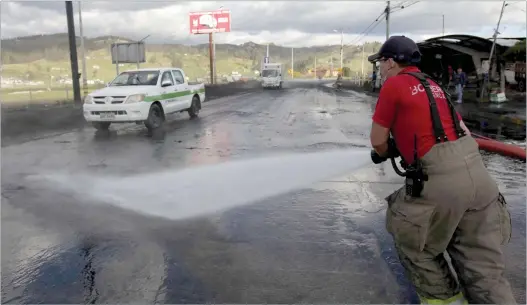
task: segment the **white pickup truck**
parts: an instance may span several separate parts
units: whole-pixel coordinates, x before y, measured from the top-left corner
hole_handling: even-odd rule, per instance
[[[205,89],[203,84],[191,84],[187,82],[184,70],[177,68],[150,68],[146,69],[131,70],[121,73],[104,88],[95,91],[86,96],[83,107],[84,118],[99,130],[107,130],[111,123],[143,123],[151,131],[161,127],[170,114],[187,111],[191,118],[196,118],[201,108],[201,104],[205,99]]]

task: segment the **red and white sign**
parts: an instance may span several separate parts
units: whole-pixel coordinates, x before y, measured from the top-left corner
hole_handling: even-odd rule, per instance
[[[189,13],[190,29],[190,34],[203,34],[223,32],[231,32],[231,16],[229,10],[216,10],[218,11],[197,12],[193,12]]]

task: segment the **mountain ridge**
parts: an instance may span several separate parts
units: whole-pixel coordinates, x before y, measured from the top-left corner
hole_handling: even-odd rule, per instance
[[[55,60],[62,60],[69,57],[69,42],[67,33],[56,33],[54,34],[36,35],[16,37],[1,40],[2,52],[1,52],[3,64],[12,64],[27,63],[42,59]],[[217,53],[228,53],[234,56],[250,59],[254,57],[255,53],[264,56],[267,46],[250,41],[240,44],[216,44],[216,49]],[[180,53],[191,53],[195,51],[208,54],[208,43],[204,44],[189,45],[170,43],[160,43],[148,44],[147,42],[146,47],[147,52],[169,52],[174,51]],[[84,42],[86,52],[108,49],[113,42],[132,42],[135,41],[126,37],[110,35],[92,37],[85,37]],[[336,45],[302,47],[294,48],[295,57],[297,53],[300,57],[311,57],[316,56],[318,52],[323,57],[330,53],[337,57],[336,62],[340,62],[340,44]],[[269,45],[270,53],[273,57],[286,58],[290,58],[291,54],[291,47],[280,46],[273,43]],[[345,59],[351,59],[353,54],[358,52],[362,52],[362,47],[354,46],[344,46]],[[365,47],[369,51],[373,51],[380,46],[380,42],[366,43]],[[80,37],[77,35],[76,40],[77,47],[80,48]]]

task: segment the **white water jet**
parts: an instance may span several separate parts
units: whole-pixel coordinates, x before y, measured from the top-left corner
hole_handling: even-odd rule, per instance
[[[34,181],[46,181],[50,186],[72,192],[80,196],[111,204],[138,212],[171,219],[182,219],[205,215],[248,204],[273,196],[304,188],[323,180],[346,174],[365,166],[370,162],[369,149],[349,149],[324,152],[285,155],[236,161],[204,166],[124,177],[60,174],[44,174],[28,178]]]

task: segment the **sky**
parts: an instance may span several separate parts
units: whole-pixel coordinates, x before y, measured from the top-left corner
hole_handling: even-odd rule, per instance
[[[194,44],[208,42],[208,35],[190,35],[188,12],[216,10],[222,7],[231,11],[231,32],[214,35],[217,43],[241,44],[246,42],[267,43],[293,47],[340,44],[342,28],[344,44],[359,44],[371,41],[385,41],[386,25],[384,18],[366,35],[361,34],[384,12],[386,1],[211,1],[207,2],[189,1],[168,2],[160,1],[138,2],[113,0],[104,2],[82,1],[83,36],[92,37],[104,35],[116,35],[138,40],[148,35],[146,43],[171,43]],[[391,1],[390,35],[403,34],[417,41],[442,35],[444,15],[444,34],[468,34],[485,37],[491,37],[499,17],[502,3],[497,1]],[[4,1],[0,2],[1,38],[67,32],[67,27],[64,1]],[[500,36],[511,37],[526,37],[526,1],[508,1],[500,27]],[[78,4],[74,2],[76,32],[79,33]]]

